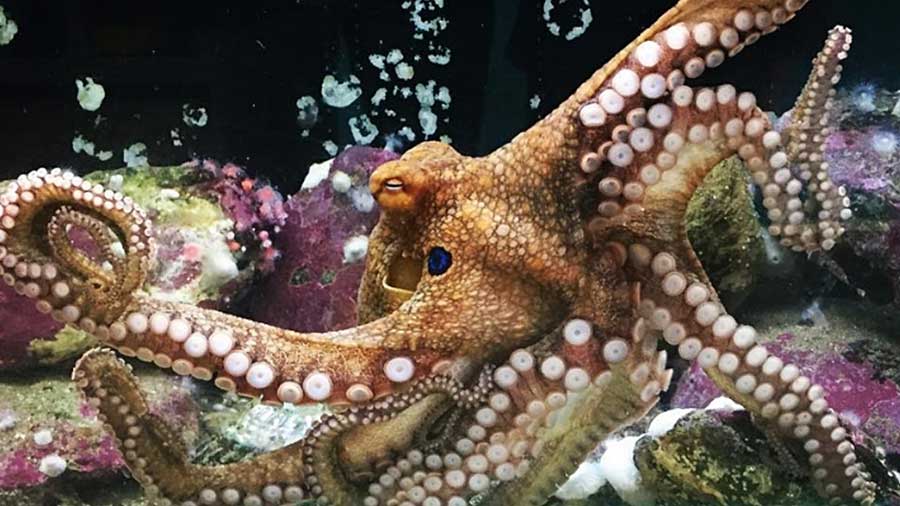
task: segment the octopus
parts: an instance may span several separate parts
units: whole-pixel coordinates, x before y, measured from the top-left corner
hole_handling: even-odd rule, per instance
[[[752,94],[726,84],[712,88],[690,83],[791,20],[807,0],[682,0],[585,82],[553,112],[497,150],[483,157],[467,157],[442,142],[424,142],[375,170],[369,186],[383,213],[371,236],[359,298],[359,326],[318,335],[288,331],[211,310],[150,297],[141,287],[155,259],[152,220],[131,199],[61,169],[38,169],[16,179],[0,197],[0,264],[4,281],[34,300],[39,310],[96,335],[108,348],[88,351],[74,367],[73,379],[115,437],[134,479],[161,505],[277,505],[309,500],[321,505],[541,505],[604,436],[645,416],[670,384],[669,353],[699,364],[726,394],[743,404],[762,427],[794,443],[818,492],[833,504],[874,502],[877,488],[845,421],[828,405],[828,393],[799,369],[769,352],[752,326],[740,324],[724,307],[686,237],[683,217],[692,194],[717,162],[738,155],[762,192],[769,232],[788,248],[809,252],[833,248],[851,214],[845,190],[831,182],[822,152],[834,90],[852,39],[850,30],[837,26],[830,33],[785,130],[776,131]],[[325,403],[331,407],[302,440],[274,451],[231,464],[208,466],[193,464],[176,428],[151,412],[129,365],[110,350],[273,404]],[[91,249],[74,245],[74,230],[90,238]]]

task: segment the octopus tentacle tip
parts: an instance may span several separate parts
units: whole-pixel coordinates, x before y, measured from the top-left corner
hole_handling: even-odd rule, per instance
[[[728,314],[686,238],[683,219],[689,198],[717,162],[739,156],[762,192],[772,234],[788,247],[804,251],[833,248],[851,214],[845,191],[830,180],[822,152],[833,91],[852,40],[851,31],[839,26],[831,30],[785,131],[775,132],[753,94],[729,85],[696,88],[691,82],[788,22],[806,4],[806,0],[683,0],[544,119],[495,152],[480,158],[465,157],[443,143],[425,142],[377,170],[369,182],[383,213],[371,237],[359,299],[360,326],[323,335],[291,332],[206,309],[155,299],[140,289],[156,254],[153,228],[146,214],[130,199],[60,169],[41,169],[19,177],[0,195],[0,276],[42,311],[92,333],[119,353],[271,403],[330,403],[334,409],[294,445],[235,464],[208,467],[190,464],[177,430],[151,413],[127,365],[108,349],[91,350],[78,361],[71,377],[117,438],[133,477],[152,495],[172,504],[260,506],[315,498],[319,504],[376,506],[389,504],[464,505],[475,496],[485,505],[540,504],[601,438],[646,414],[672,380],[660,337],[684,360],[699,363],[725,392],[807,451],[812,483],[830,500],[871,504],[876,490],[847,428],[828,404],[827,392],[760,344],[757,331]],[[100,252],[90,256],[68,240],[72,226],[85,231]]]

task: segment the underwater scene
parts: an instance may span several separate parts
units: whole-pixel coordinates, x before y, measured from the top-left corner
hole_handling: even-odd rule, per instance
[[[256,2],[120,2],[0,0],[0,506],[687,506],[900,505],[900,36],[900,4],[875,0],[260,0]]]

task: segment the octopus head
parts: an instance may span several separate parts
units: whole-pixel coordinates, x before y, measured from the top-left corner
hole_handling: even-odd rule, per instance
[[[557,325],[579,266],[565,245],[563,226],[549,228],[537,213],[551,210],[557,200],[539,189],[525,188],[495,169],[499,162],[491,158],[471,158],[462,156],[446,144],[429,141],[409,151],[400,159],[381,166],[370,178],[370,188],[384,213],[370,240],[368,262],[360,300],[361,320],[368,321],[396,312],[398,327],[416,336],[404,338],[441,350],[443,343],[462,343],[462,353],[488,347],[503,352],[544,334]],[[553,205],[542,206],[542,198]]]

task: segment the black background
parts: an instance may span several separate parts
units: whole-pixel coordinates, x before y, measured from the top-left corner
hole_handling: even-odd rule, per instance
[[[21,30],[10,45],[0,47],[0,179],[40,166],[72,166],[81,171],[121,166],[122,148],[140,140],[148,145],[151,164],[179,163],[195,156],[238,162],[252,173],[269,177],[285,192],[296,191],[310,163],[327,158],[321,142],[328,138],[342,145],[352,142],[346,119],[369,108],[370,94],[381,85],[367,55],[400,47],[409,59],[417,51],[408,12],[400,6],[404,0],[289,0],[252,2],[0,0]],[[414,84],[431,78],[451,89],[452,106],[442,112],[438,134],[449,134],[457,150],[469,154],[487,153],[549,111],[591,73],[672,5],[672,0],[591,1],[594,20],[586,34],[572,42],[550,35],[541,16],[544,0],[447,0],[441,14],[451,22],[435,41],[452,49],[451,63],[443,67],[416,62]],[[855,29],[855,46],[846,66],[845,86],[869,79],[892,89],[900,87],[899,5],[886,0],[812,0],[796,20],[703,78],[712,83],[731,82],[757,93],[764,107],[780,111],[790,107],[830,26],[842,23]],[[323,76],[329,72],[343,77],[350,71],[361,79],[365,93],[351,108],[336,110],[323,105],[319,123],[308,138],[300,137],[295,99],[306,94],[318,98]],[[96,114],[81,110],[75,98],[75,79],[91,76],[106,87],[107,97],[99,113],[105,119],[95,126]],[[419,105],[414,98],[395,105],[397,118],[376,118],[384,133],[403,126],[399,118],[407,118],[422,140],[415,114]],[[106,163],[72,152],[71,141],[77,132],[116,154]],[[190,129],[180,122],[183,103],[206,107],[211,120],[204,129]],[[559,19],[568,20],[583,0],[569,0],[555,11]],[[173,147],[168,131],[178,126],[185,146]],[[538,110],[530,109],[528,99],[537,93],[542,100]],[[373,144],[384,145],[383,135]]]

